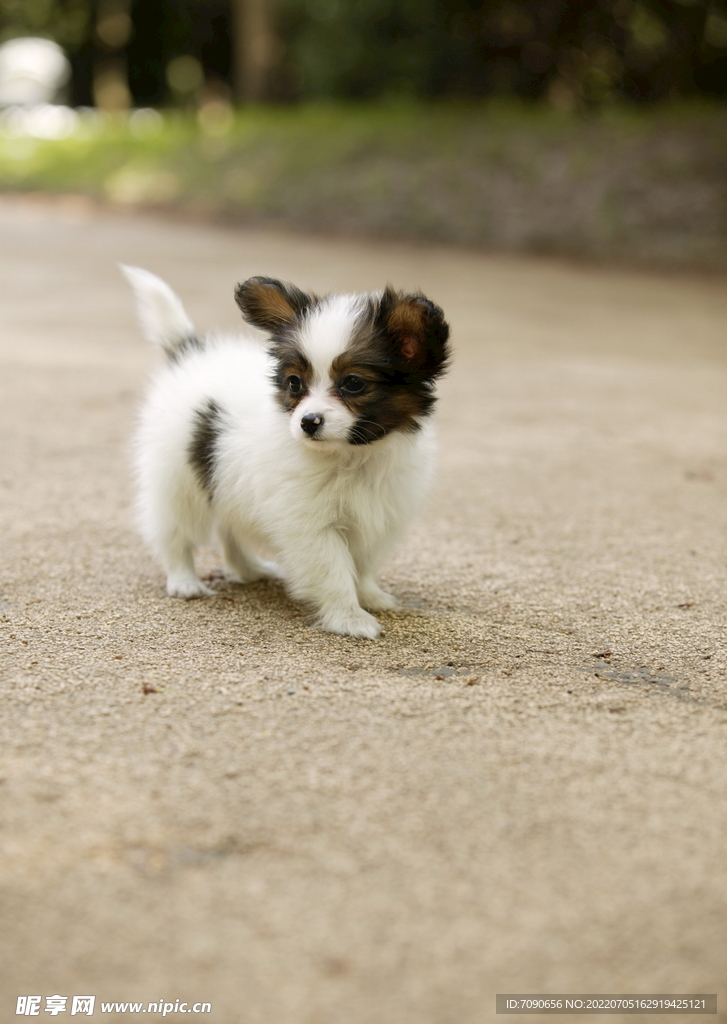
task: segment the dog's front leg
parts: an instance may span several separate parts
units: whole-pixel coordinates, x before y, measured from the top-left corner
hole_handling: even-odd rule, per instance
[[[382,589],[372,575],[361,577],[357,589],[359,601],[365,608],[377,611],[393,610],[399,608],[399,602],[394,595]]]
[[[391,545],[390,539],[380,534],[368,536],[365,531],[359,529],[349,532],[349,545],[355,565],[357,584],[357,595],[361,606],[371,611],[384,611],[399,608],[399,603],[394,595],[383,590],[376,581],[376,572]]]
[[[373,639],[379,635],[381,627],[377,620],[360,606],[357,595],[355,565],[346,541],[339,531],[332,526],[312,534],[308,533],[286,538],[282,551],[284,574],[289,591],[293,597],[313,604],[318,612],[317,624],[324,630],[338,634]]]

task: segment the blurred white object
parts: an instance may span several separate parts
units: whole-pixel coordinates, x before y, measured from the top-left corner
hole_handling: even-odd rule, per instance
[[[79,128],[81,118],[75,110],[64,105],[50,104],[39,104],[31,107],[21,106],[8,107],[0,112],[0,136],[12,138],[27,137],[41,139],[63,139],[75,134]]]
[[[52,103],[58,99],[60,91],[69,79],[71,71],[70,64],[63,51],[56,43],[42,38],[25,37],[9,40],[0,46],[0,106],[20,105],[27,106]]]
[[[136,137],[141,138],[155,134],[161,130],[164,126],[164,118],[158,111],[152,108],[139,108],[130,113],[128,122],[131,133]]]

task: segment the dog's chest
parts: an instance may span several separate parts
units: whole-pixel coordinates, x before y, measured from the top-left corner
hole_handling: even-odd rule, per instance
[[[396,517],[400,507],[407,505],[407,496],[411,488],[411,466],[407,464],[409,460],[389,459],[378,463],[375,458],[361,465],[331,474],[318,494],[319,507],[331,524],[343,530],[378,531],[385,528],[392,516]]]

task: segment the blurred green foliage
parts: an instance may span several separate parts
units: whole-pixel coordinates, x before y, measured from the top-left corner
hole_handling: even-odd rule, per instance
[[[84,42],[92,31],[93,7],[92,0],[0,0],[0,41],[16,36],[29,35],[45,36],[53,39],[70,52],[77,50]]]
[[[593,108],[624,99],[640,102],[706,96],[727,98],[727,0],[382,0],[255,0],[265,10],[274,39],[264,92],[270,100],[363,99],[514,96],[526,99],[547,98],[556,109]],[[74,75],[87,81],[73,96],[88,95],[93,63],[109,56],[97,19],[122,7],[130,19],[131,32],[120,47],[136,104],[175,102],[166,71],[170,62],[183,54],[197,59],[208,78],[231,87],[235,80],[235,64],[241,60],[233,27],[249,0],[0,0],[0,38],[35,32],[52,37],[75,54],[86,53],[74,63]]]
[[[302,96],[364,98],[399,95],[423,97],[509,95],[531,98],[549,96],[556,105],[597,106],[614,99],[651,100],[700,94],[727,95],[727,5],[724,0],[541,0],[305,0],[278,0],[278,15],[286,50],[287,69]]]
[[[52,142],[0,129],[0,189],[82,193],[111,204],[184,210],[225,221],[274,224],[338,233],[420,239],[522,250],[720,267],[727,266],[727,115],[721,106],[685,106],[650,109],[611,107],[602,113],[580,118],[523,102],[499,100],[482,103],[305,104],[200,114],[136,112],[130,118],[85,115],[72,135]]]

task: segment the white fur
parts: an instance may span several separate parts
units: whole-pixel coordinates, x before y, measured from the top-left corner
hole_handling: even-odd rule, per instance
[[[297,406],[297,415],[289,419],[289,430],[296,440],[300,434],[299,423],[300,417],[307,414],[321,415],[323,425],[316,435],[316,440],[309,439],[307,444],[318,445],[321,441],[338,442],[350,447],[346,439],[356,419],[343,404],[330,393],[329,369],[333,359],[345,349],[350,341],[355,319],[361,308],[361,296],[337,295],[329,297],[304,320],[300,336],[301,348],[312,363],[314,379],[310,392]]]
[[[254,336],[209,336],[204,347],[157,369],[141,413],[136,450],[142,532],[166,569],[168,594],[188,598],[211,593],[196,574],[193,559],[194,548],[212,541],[220,547],[227,577],[242,582],[281,574],[291,595],[316,607],[320,628],[336,633],[374,639],[381,632],[379,623],[364,607],[374,611],[394,608],[397,601],[378,586],[374,575],[421,502],[429,481],[434,447],[432,428],[426,419],[417,433],[393,432],[375,443],[353,446],[343,441],[353,417],[326,389],[326,369],[332,358],[346,347],[359,299],[338,296],[309,319],[304,342],[320,380],[292,417],[278,405],[270,378],[272,359]],[[174,340],[194,333],[178,298],[162,281],[145,271],[124,268],[135,292],[145,334],[171,352]],[[213,502],[189,462],[188,450],[198,409],[212,398],[223,410],[226,427],[216,453]],[[322,412],[328,433],[315,441],[305,437],[298,424],[305,411]],[[279,562],[280,568],[264,559],[271,555]]]
[[[121,264],[120,268],[132,287],[137,303],[137,313],[144,336],[153,343],[170,352],[175,344],[194,334],[194,326],[185,311],[180,300],[164,281],[144,269]]]

